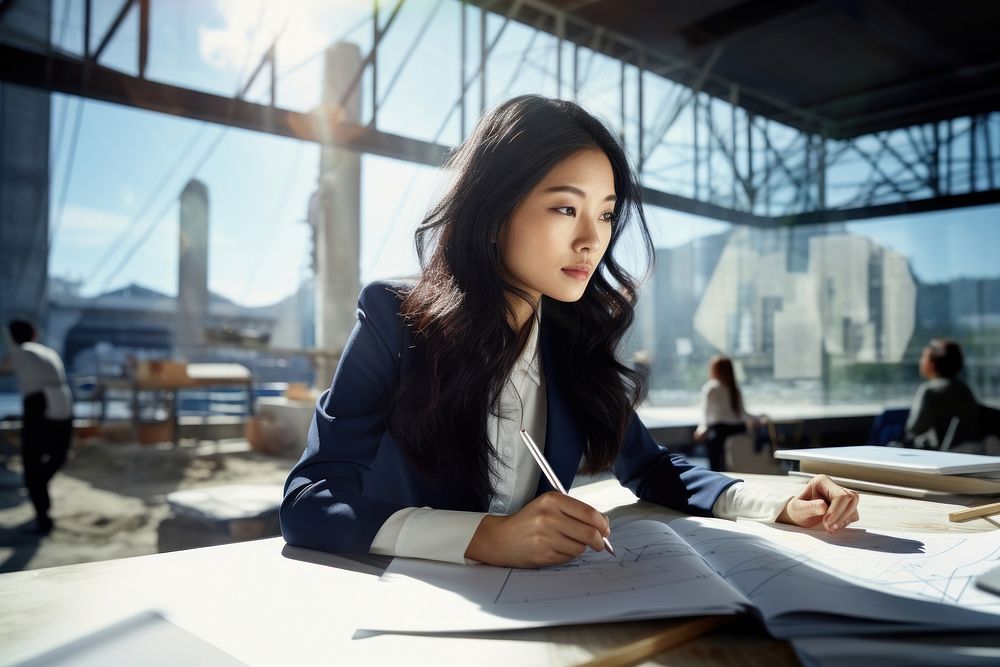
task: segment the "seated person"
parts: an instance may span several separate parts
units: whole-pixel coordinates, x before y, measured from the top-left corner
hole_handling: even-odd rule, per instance
[[[767,420],[762,416],[758,417],[747,413],[744,409],[741,393],[737,384],[731,360],[727,357],[720,355],[712,358],[709,365],[709,379],[701,389],[701,420],[694,434],[695,441],[705,441],[708,451],[710,469],[718,471],[725,471],[725,460],[724,443],[729,436],[748,432],[748,428],[753,429]]]
[[[530,432],[561,485],[571,488],[578,470],[591,474],[609,471],[637,497],[697,516],[744,517],[838,531],[858,519],[858,494],[819,474],[794,495],[762,485],[756,495],[752,485],[693,465],[657,444],[636,415],[638,376],[615,356],[635,314],[636,282],[617,260],[617,239],[650,238],[627,156],[613,133],[575,103],[525,94],[489,110],[447,164],[452,184],[414,233],[423,269],[415,284],[372,283],[361,292],[355,327],[343,350],[329,389],[318,399],[303,457],[289,474],[280,516],[282,534],[290,545],[339,553],[375,554],[510,567],[536,567],[569,562],[590,547],[601,552],[611,529],[606,516],[577,498],[553,490],[520,437]]]
[[[953,418],[959,418],[958,426],[949,444],[954,445],[981,439],[980,418],[980,408],[971,390],[958,376],[964,364],[961,348],[955,341],[944,339],[932,339],[924,349],[920,361],[920,374],[928,380],[920,385],[913,400],[906,426],[906,435],[920,448],[940,449]]]

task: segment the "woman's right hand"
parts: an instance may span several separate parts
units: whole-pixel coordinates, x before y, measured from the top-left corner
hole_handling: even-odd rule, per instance
[[[570,496],[556,492],[550,492],[537,497],[512,516],[488,515],[483,518],[465,552],[465,557],[487,564],[508,567],[523,567],[530,568],[564,563],[582,554],[588,545],[597,552],[605,549],[602,538],[610,534],[609,522],[605,516],[592,507]]]

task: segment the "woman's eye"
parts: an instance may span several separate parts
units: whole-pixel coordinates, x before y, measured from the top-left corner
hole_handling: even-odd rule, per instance
[[[556,207],[555,210],[564,215],[575,216],[576,212],[575,208],[571,206]],[[613,223],[616,219],[614,212],[606,212],[599,217],[602,221]]]

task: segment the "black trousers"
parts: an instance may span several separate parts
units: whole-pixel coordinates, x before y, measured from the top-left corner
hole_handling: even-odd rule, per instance
[[[48,513],[51,505],[48,490],[48,483],[65,462],[72,437],[72,419],[60,420],[52,420],[45,417],[46,400],[44,394],[40,392],[23,397],[23,422],[21,434],[22,446],[22,456],[25,484],[40,524],[49,523]]]
[[[745,423],[735,424],[719,424],[710,425],[706,433],[706,444],[708,452],[709,462],[710,469],[714,471],[725,471],[725,463],[724,442],[729,436],[747,432]]]

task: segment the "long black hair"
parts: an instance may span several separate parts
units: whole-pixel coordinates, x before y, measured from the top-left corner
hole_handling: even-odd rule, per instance
[[[543,296],[542,330],[559,341],[546,352],[586,437],[584,472],[595,472],[611,468],[639,397],[640,378],[616,358],[619,343],[633,320],[637,280],[618,263],[612,252],[631,221],[636,219],[647,266],[652,263],[652,245],[641,204],[640,191],[622,147],[603,124],[575,103],[528,94],[506,101],[485,114],[465,142],[449,156],[446,166],[453,174],[450,187],[417,227],[415,242],[423,271],[417,283],[405,292],[401,312],[416,334],[415,367],[403,378],[389,410],[388,429],[415,467],[464,491],[481,504],[492,491],[489,473],[498,460],[487,436],[487,415],[497,413],[501,391],[531,330],[514,331],[509,293],[525,300],[529,297],[505,281],[499,240],[516,207],[555,165],[584,149],[602,149],[612,167],[616,197],[613,228],[608,247],[579,302],[563,303]]]

